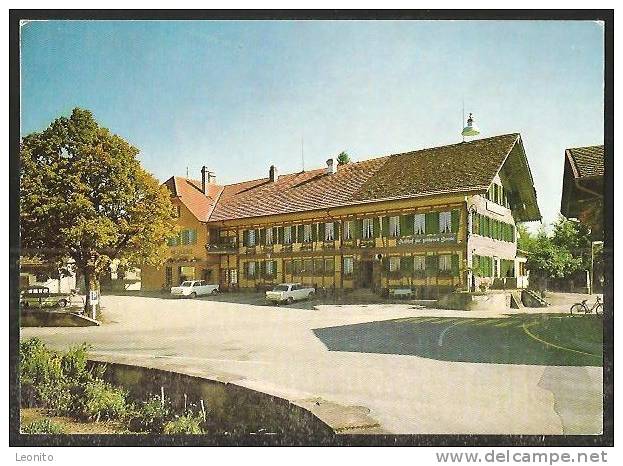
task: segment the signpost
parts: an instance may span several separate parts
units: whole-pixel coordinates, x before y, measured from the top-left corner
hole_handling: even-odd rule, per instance
[[[92,317],[95,321],[96,317],[96,307],[98,303],[99,295],[99,294],[97,290],[90,290],[89,299],[92,309]]]

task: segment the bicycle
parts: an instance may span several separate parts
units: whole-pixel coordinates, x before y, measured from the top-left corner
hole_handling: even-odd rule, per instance
[[[582,313],[589,314],[595,311],[596,315],[601,316],[603,313],[603,304],[600,297],[597,297],[596,302],[589,308],[587,304],[587,300],[583,300],[582,302],[573,304],[570,309],[570,315],[576,315]]]

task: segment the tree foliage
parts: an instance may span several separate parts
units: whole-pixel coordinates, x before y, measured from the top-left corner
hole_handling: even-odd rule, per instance
[[[348,153],[344,151],[342,151],[337,157],[338,166],[339,165],[344,165],[350,163],[350,157]]]
[[[68,258],[73,259],[76,268],[84,274],[87,289],[97,285],[97,277],[109,264],[112,259],[118,258],[133,266],[162,263],[166,252],[166,239],[175,232],[174,211],[168,190],[142,168],[137,157],[139,150],[99,125],[88,110],[75,108],[70,117],[56,118],[47,129],[23,137],[20,149],[20,222],[21,244],[25,254],[32,254],[44,260],[61,264]]]
[[[553,230],[550,235],[543,228],[536,234],[531,233],[523,226],[518,226],[518,248],[527,252],[527,269],[548,278],[567,278],[580,271],[590,269],[590,250],[591,244],[588,227],[580,223],[568,220],[561,216],[553,225]]]

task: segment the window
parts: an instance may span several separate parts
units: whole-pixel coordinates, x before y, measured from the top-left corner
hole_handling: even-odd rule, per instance
[[[351,257],[344,257],[343,262],[344,262],[343,267],[343,274],[346,275],[351,275],[353,272],[353,258]]]
[[[345,221],[344,224],[343,229],[344,227],[344,232],[343,236],[345,240],[351,240],[352,238],[352,221]]]
[[[297,259],[293,261],[293,273],[296,274],[300,274],[302,270],[302,261]]]
[[[426,223],[425,218],[426,218],[425,214],[415,214],[414,217],[414,234],[418,235],[423,234],[425,234],[425,229]]]
[[[443,212],[439,212],[439,232],[442,233],[450,233],[452,230],[452,225],[451,212],[447,211]]]
[[[370,239],[374,237],[374,232],[373,219],[371,218],[367,218],[363,219],[363,235],[362,235],[364,239]]]
[[[312,240],[312,225],[310,224],[306,224],[302,227],[304,227],[303,234],[303,241],[306,242],[311,242]]]
[[[273,276],[275,271],[274,262],[275,261],[266,261],[266,275],[269,276]]]
[[[400,256],[392,256],[390,257],[389,258],[389,271],[391,272],[395,272],[400,270]]]
[[[313,260],[311,259],[304,259],[303,262],[303,269],[302,271],[307,274],[309,274],[313,273]]]
[[[452,262],[451,255],[439,255],[439,265],[438,270],[441,272],[450,272],[452,269]]]
[[[325,258],[324,271],[326,273],[331,273],[331,275],[334,271],[334,259],[332,258],[327,258],[326,260]]]
[[[285,227],[284,228],[284,244],[291,244],[292,242],[292,228],[291,226],[287,226]]]
[[[248,231],[248,246],[255,246],[256,242],[256,231],[253,229]]]
[[[315,275],[319,275],[324,273],[324,261],[322,258],[318,258],[314,260],[314,273]]]
[[[265,241],[266,245],[272,245],[273,243],[273,229],[271,228],[267,228],[266,231]]]
[[[426,256],[421,255],[417,255],[413,257],[414,261],[414,270],[417,271],[421,271],[425,270],[426,266],[425,259]]]
[[[251,278],[255,277],[256,271],[256,263],[253,261],[251,261],[247,263],[247,274],[249,278]]]
[[[330,223],[325,223],[325,241],[332,241],[335,239],[334,234],[334,223],[332,222]]]
[[[292,261],[290,260],[286,260],[285,262],[284,260],[285,272],[287,274],[292,274]]]
[[[393,216],[389,217],[389,235],[392,237],[399,237],[400,235],[400,221],[399,216]]]
[[[178,205],[174,207],[174,217],[176,218],[180,218],[181,216],[181,207]]]

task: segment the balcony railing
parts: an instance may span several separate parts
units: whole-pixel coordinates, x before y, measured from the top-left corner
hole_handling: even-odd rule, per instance
[[[238,248],[237,242],[232,241],[230,242],[226,242],[208,243],[206,246],[207,253],[232,253],[237,252]]]

